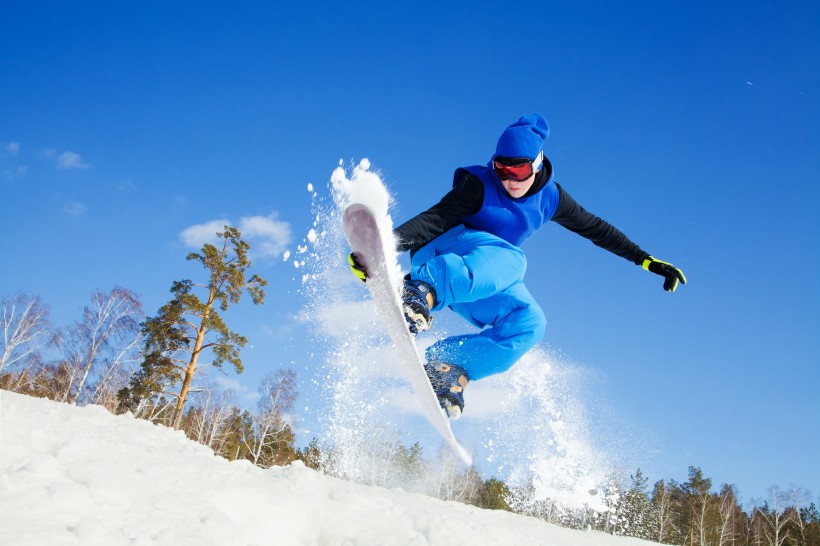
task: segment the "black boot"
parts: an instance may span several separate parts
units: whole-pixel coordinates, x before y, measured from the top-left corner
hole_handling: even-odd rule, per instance
[[[441,362],[433,362],[424,364],[425,370],[442,407],[450,419],[454,420],[460,417],[464,408],[464,400],[463,393],[469,379],[464,369],[459,366]]]
[[[429,330],[432,320],[431,308],[435,306],[436,297],[434,288],[427,283],[419,280],[408,279],[404,281],[402,296],[404,313],[411,333],[416,334],[421,331]]]

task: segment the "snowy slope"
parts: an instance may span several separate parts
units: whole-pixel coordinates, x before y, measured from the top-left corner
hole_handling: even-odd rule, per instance
[[[496,511],[489,511],[396,490],[364,486],[325,476],[298,464],[264,471],[245,462],[228,462],[178,432],[127,416],[113,416],[101,407],[76,407],[0,391],[0,543],[6,546],[82,544],[191,545],[301,544],[316,545],[438,544],[447,545],[543,544],[557,546],[636,546],[649,543],[635,539],[563,529],[532,518]]]

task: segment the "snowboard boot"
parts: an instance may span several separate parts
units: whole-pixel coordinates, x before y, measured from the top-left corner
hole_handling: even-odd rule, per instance
[[[438,398],[440,404],[450,419],[455,420],[461,416],[464,406],[463,392],[469,380],[465,370],[459,366],[441,362],[425,363],[424,367],[434,391]]]
[[[434,288],[427,283],[419,280],[405,279],[402,292],[403,305],[402,306],[409,329],[414,335],[421,331],[429,329],[433,318],[430,309],[434,307],[436,298]]]

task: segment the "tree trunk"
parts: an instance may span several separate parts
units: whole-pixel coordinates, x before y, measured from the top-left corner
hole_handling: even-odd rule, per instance
[[[180,425],[184,407],[193,377],[196,366],[197,355],[195,354],[188,366],[179,396],[175,408],[172,426],[175,430],[178,430]]]
[[[198,359],[207,330],[206,326],[209,315],[214,299],[214,293],[212,288],[208,303],[204,311],[202,321],[197,336],[194,349],[192,353],[191,359],[187,367],[185,377],[180,394],[178,398],[173,420],[173,429],[178,430],[180,425],[184,407],[192,380],[195,374]]]

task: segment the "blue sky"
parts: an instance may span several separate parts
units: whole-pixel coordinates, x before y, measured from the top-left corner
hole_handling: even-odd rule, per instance
[[[267,304],[255,309],[248,300],[236,314],[236,329],[251,338],[241,382],[252,392],[261,374],[282,365],[305,370],[305,328],[294,319],[303,305],[298,272],[280,253],[301,244],[312,222],[308,182],[322,190],[339,160],[371,159],[397,198],[396,220],[402,221],[437,201],[447,189],[456,166],[487,162],[500,131],[524,112],[541,111],[553,130],[546,147],[559,181],[583,206],[613,223],[649,252],[682,268],[691,282],[672,295],[662,292],[660,280],[553,224],[525,243],[529,264],[527,283],[549,318],[544,344],[599,374],[617,418],[651,435],[660,454],[649,477],[685,480],[687,465],[699,466],[716,481],[737,483],[743,496],[762,496],[769,485],[794,483],[820,494],[820,329],[818,186],[820,179],[820,6],[807,1],[734,3],[584,2],[355,3],[266,4],[168,3],[50,2],[4,3],[0,50],[0,210],[6,234],[0,294],[24,291],[42,296],[58,325],[74,321],[93,290],[122,286],[138,291],[149,314],[167,300],[171,281],[197,275],[185,258],[184,230],[224,218],[253,230],[270,251],[257,259],[258,272],[270,281]]]

